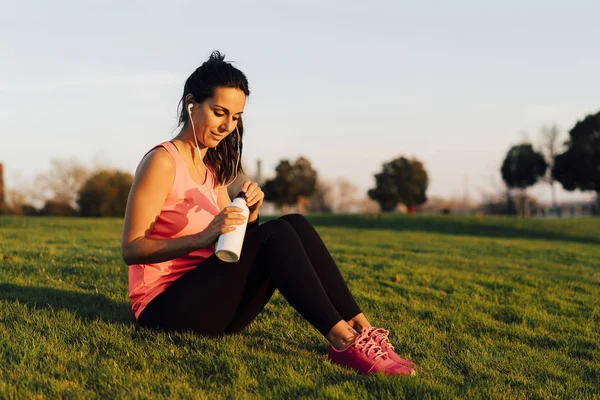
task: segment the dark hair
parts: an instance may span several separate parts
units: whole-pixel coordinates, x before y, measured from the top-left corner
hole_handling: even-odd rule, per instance
[[[250,93],[246,76],[241,71],[224,61],[225,55],[217,51],[213,51],[208,59],[189,76],[185,83],[183,94],[179,103],[179,124],[185,127],[190,119],[186,105],[186,97],[191,94],[195,103],[199,104],[214,96],[216,87],[226,87],[239,89],[248,97]],[[217,183],[223,184],[232,178],[237,173],[238,175],[244,173],[241,158],[243,143],[242,139],[244,131],[241,115],[237,123],[237,129],[239,133],[239,139],[237,134],[230,134],[224,139],[212,150],[207,152],[205,157],[208,161],[208,166],[213,170]],[[230,160],[237,160],[239,155],[240,159],[237,171],[235,169],[235,162]],[[238,139],[239,141],[239,154],[238,155]]]

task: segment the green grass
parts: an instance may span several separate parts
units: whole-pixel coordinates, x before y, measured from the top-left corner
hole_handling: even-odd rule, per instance
[[[360,306],[373,324],[391,329],[390,338],[399,353],[414,360],[419,366],[416,377],[363,376],[327,363],[327,341],[292,309],[278,292],[257,319],[244,332],[215,340],[187,334],[166,334],[138,328],[133,322],[127,292],[127,269],[119,255],[121,219],[0,218],[0,398],[63,397],[86,398],[125,397],[144,398],[167,397],[208,398],[393,398],[600,398],[600,219],[538,220],[491,218],[396,216],[314,216],[310,217],[330,249]]]

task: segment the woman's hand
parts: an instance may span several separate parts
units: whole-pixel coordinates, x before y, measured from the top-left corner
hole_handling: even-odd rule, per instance
[[[262,205],[264,198],[264,194],[263,192],[256,182],[245,181],[242,186],[242,190],[245,194],[246,199],[246,203],[250,211],[250,215],[254,218],[249,218],[253,220],[257,216],[259,210]]]
[[[226,207],[218,214],[215,217],[204,230],[198,234],[202,239],[202,244],[198,247],[203,248],[208,247],[214,244],[218,239],[220,235],[226,233],[234,231],[236,229],[236,225],[242,225],[247,218],[241,214],[243,210],[241,208],[234,206]]]

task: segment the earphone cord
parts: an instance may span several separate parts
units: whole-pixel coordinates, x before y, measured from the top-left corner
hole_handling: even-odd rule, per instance
[[[221,185],[218,187],[227,187],[231,185],[237,178],[237,171],[239,166],[240,156],[240,136],[239,131],[236,124],[236,131],[238,135],[237,145],[238,153],[238,157],[236,161],[235,171],[234,169],[235,174],[234,178],[226,185]],[[198,155],[206,170],[206,173],[208,173],[208,169],[204,163],[199,147],[195,131],[195,127],[191,115],[189,115],[189,119],[191,123],[197,151]],[[193,163],[196,170],[201,177],[202,175],[197,168],[196,164]]]

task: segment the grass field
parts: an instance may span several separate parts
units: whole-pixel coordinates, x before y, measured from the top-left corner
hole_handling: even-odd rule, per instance
[[[417,377],[361,376],[327,362],[327,341],[294,311],[278,292],[257,319],[242,333],[214,340],[187,334],[160,333],[138,328],[133,322],[127,292],[127,268],[120,257],[119,245],[122,220],[0,217],[0,398],[62,397],[77,398],[135,397],[234,398],[511,398],[600,398],[600,219],[530,220],[495,218],[396,216],[311,216],[312,220],[330,249],[360,306],[373,324],[390,329],[390,339],[400,355],[413,359],[419,365]]]

